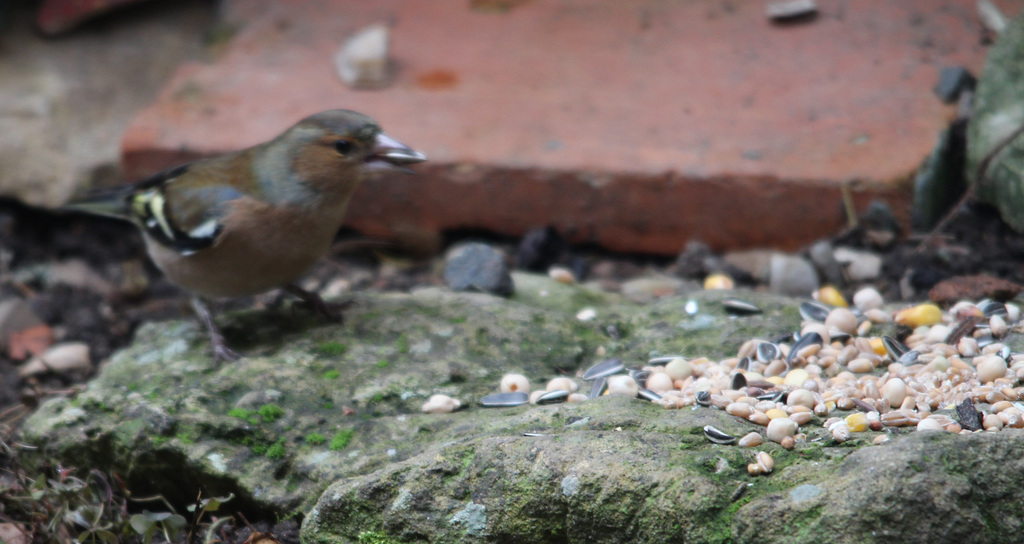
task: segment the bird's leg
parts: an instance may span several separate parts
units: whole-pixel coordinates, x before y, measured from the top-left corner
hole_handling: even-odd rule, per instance
[[[228,347],[222,334],[214,323],[210,312],[203,300],[197,296],[192,296],[191,300],[194,310],[207,329],[210,337],[211,344],[213,348],[215,361],[219,363],[236,361],[240,358],[239,354]]]
[[[312,309],[312,311],[322,318],[328,321],[339,322],[343,322],[343,317],[340,312],[331,307],[320,297],[318,293],[305,290],[294,284],[289,283],[282,287],[283,290],[299,298]],[[351,301],[340,304],[342,310],[351,304]]]

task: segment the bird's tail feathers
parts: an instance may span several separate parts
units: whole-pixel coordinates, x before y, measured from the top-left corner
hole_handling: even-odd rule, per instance
[[[76,199],[61,207],[63,211],[78,212],[125,220],[130,220],[129,210],[126,199],[131,193],[132,189],[128,186],[108,189],[100,189],[87,193],[80,198]]]

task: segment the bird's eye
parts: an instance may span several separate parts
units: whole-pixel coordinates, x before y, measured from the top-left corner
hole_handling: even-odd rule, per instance
[[[343,140],[338,140],[333,144],[337,152],[342,155],[347,155],[351,153],[354,149],[354,145],[351,141],[342,139]]]

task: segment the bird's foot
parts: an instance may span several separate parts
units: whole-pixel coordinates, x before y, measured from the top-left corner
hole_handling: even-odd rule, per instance
[[[211,342],[213,349],[215,362],[220,363],[228,363],[236,361],[242,358],[240,354],[228,347],[222,335],[218,334],[211,336]]]
[[[207,329],[213,349],[214,361],[218,364],[224,362],[234,362],[241,358],[239,354],[228,347],[225,338],[213,322],[212,315],[204,302],[195,295],[192,299],[192,304],[196,313]]]
[[[325,321],[340,323],[344,323],[344,318],[341,312],[354,304],[354,301],[349,300],[331,305],[325,302],[319,294],[315,292],[305,290],[293,284],[286,284],[283,288],[285,291],[301,299],[303,304]]]

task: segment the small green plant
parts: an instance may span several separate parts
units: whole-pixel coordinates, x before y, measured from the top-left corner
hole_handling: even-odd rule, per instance
[[[268,447],[266,451],[266,457],[270,459],[276,460],[284,458],[286,453],[285,442],[285,438],[281,438],[276,442]]]
[[[389,366],[389,362],[386,360],[381,360],[376,363],[377,368],[381,368],[381,369],[385,368]]]
[[[258,413],[264,422],[271,423],[279,419],[285,415],[284,411],[280,406],[270,403],[272,404],[265,404],[259,408]]]
[[[315,446],[324,444],[326,441],[326,437],[319,433],[311,433],[306,435],[305,440],[307,444]]]
[[[260,423],[259,419],[256,417],[256,413],[250,410],[242,408],[234,408],[228,411],[228,416],[246,420],[246,421],[252,425],[256,425]]]
[[[329,449],[333,451],[340,451],[346,447],[354,436],[354,431],[350,429],[344,429],[335,434],[332,438],[329,445]]]
[[[342,356],[347,350],[347,346],[341,342],[325,342],[316,346],[316,349],[320,354],[328,356]]]
[[[336,370],[329,370],[323,373],[323,378],[331,380],[336,379],[340,377],[340,371]]]

